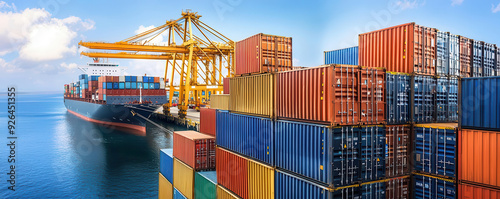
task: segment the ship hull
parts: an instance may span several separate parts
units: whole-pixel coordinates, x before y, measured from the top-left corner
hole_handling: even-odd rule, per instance
[[[65,98],[64,103],[69,113],[88,121],[102,125],[116,128],[124,130],[129,130],[140,134],[145,135],[146,131],[146,120],[142,117],[148,118],[154,110],[155,106],[133,105],[124,105],[98,104]]]

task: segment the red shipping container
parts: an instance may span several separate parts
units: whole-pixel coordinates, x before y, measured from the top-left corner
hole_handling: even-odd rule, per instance
[[[461,129],[458,134],[458,158],[457,156],[458,164],[458,179],[463,182],[465,181],[474,183],[475,184],[481,184],[500,188],[500,132],[494,131],[475,130],[467,129]]]
[[[436,43],[437,29],[417,25],[413,22],[392,27],[361,34],[359,36],[359,63],[361,66],[374,67],[384,67],[390,72],[400,72],[414,74],[435,75],[436,65]]]
[[[159,83],[160,82],[160,78],[158,77],[154,77],[154,83]]]
[[[460,50],[460,76],[463,77],[471,77],[472,67],[471,58],[472,60],[472,40],[468,38],[461,36],[459,36],[460,43],[460,47],[459,52]]]
[[[260,33],[240,41],[236,42],[235,53],[235,73],[238,75],[270,72],[285,71],[292,70],[292,37],[287,37],[277,36]]]
[[[112,82],[119,82],[119,76],[113,76],[113,78]]]
[[[336,125],[357,125],[359,122],[359,68],[347,65],[331,65],[277,73],[276,97],[277,117],[283,119],[301,120]]]
[[[365,67],[360,69],[360,89],[361,93],[360,98],[360,123],[364,125],[375,124],[384,124],[386,119],[385,115],[386,109],[385,92],[385,77],[386,73],[384,68],[371,68]]]
[[[500,189],[496,189],[485,187],[473,185],[462,183],[461,182],[458,186],[458,199],[500,199]]]
[[[106,76],[106,82],[114,82],[114,77],[112,76]]]
[[[410,125],[386,125],[386,157],[385,161],[386,167],[386,177],[394,177],[406,175],[410,174],[410,167],[411,169],[410,161],[411,155],[410,151],[412,144],[410,135],[411,130]]]
[[[400,177],[391,179],[386,182],[386,190],[385,192],[386,198],[391,199],[405,199],[410,198],[410,190],[409,192],[410,184],[410,177],[408,176],[403,176],[405,177]]]
[[[243,157],[226,150],[217,147],[216,152],[217,161],[216,166],[217,183],[230,190],[239,196],[243,198],[248,198],[248,161],[247,159]]]
[[[223,78],[223,94],[230,94],[229,83],[229,78]]]
[[[202,133],[211,135],[215,137],[216,135],[216,109],[206,108],[201,108],[200,111],[200,132]]]
[[[173,155],[177,158],[183,162],[188,165],[196,171],[205,170],[215,169],[215,138],[211,136],[196,132],[197,131],[175,131],[174,134]]]

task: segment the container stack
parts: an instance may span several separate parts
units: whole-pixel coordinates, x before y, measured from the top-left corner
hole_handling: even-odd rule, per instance
[[[500,82],[500,77],[479,77],[477,78],[465,78],[461,79],[460,128],[458,134],[458,171],[457,173],[459,182],[458,187],[459,198],[500,198],[500,173],[497,168],[500,168],[500,107],[497,102],[500,100],[499,92]]]

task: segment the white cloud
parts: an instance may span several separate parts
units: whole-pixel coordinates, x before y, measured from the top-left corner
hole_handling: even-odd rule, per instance
[[[500,3],[495,7],[496,6],[492,4],[492,13],[496,13],[500,11]]]
[[[151,44],[165,44],[168,42],[165,42],[162,37],[168,33],[163,32],[163,33],[157,36],[148,43]],[[142,25],[140,25],[137,30],[134,31],[135,34],[139,34],[149,30],[155,28],[154,24],[146,27]],[[147,38],[146,38],[140,42],[143,42],[152,38],[152,36]]]
[[[68,69],[76,69],[78,65],[75,63],[66,64],[65,62],[64,62],[59,65],[62,67]]]
[[[457,5],[461,5],[462,4],[464,0],[451,0],[452,2],[451,6],[452,5],[453,6]]]
[[[399,10],[403,10],[412,9],[416,8],[425,4],[425,1],[421,0],[399,0],[401,1],[396,1],[396,6],[400,7],[399,8]]]
[[[73,40],[78,36],[79,32],[89,30],[94,28],[94,22],[90,20],[82,21],[79,17],[72,16],[62,19],[52,18],[50,13],[43,9],[33,8],[28,8],[19,12],[14,9],[15,5],[9,5],[0,0],[0,8],[8,8],[7,11],[0,12],[0,56],[9,53],[18,51],[19,55],[19,59],[30,61],[48,61],[61,59],[68,55],[73,55],[77,53],[77,48]]]

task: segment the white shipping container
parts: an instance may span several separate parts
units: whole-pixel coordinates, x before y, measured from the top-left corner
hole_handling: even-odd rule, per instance
[[[119,82],[125,82],[125,76],[119,76]]]
[[[143,77],[141,76],[137,76],[137,82],[143,82]]]

